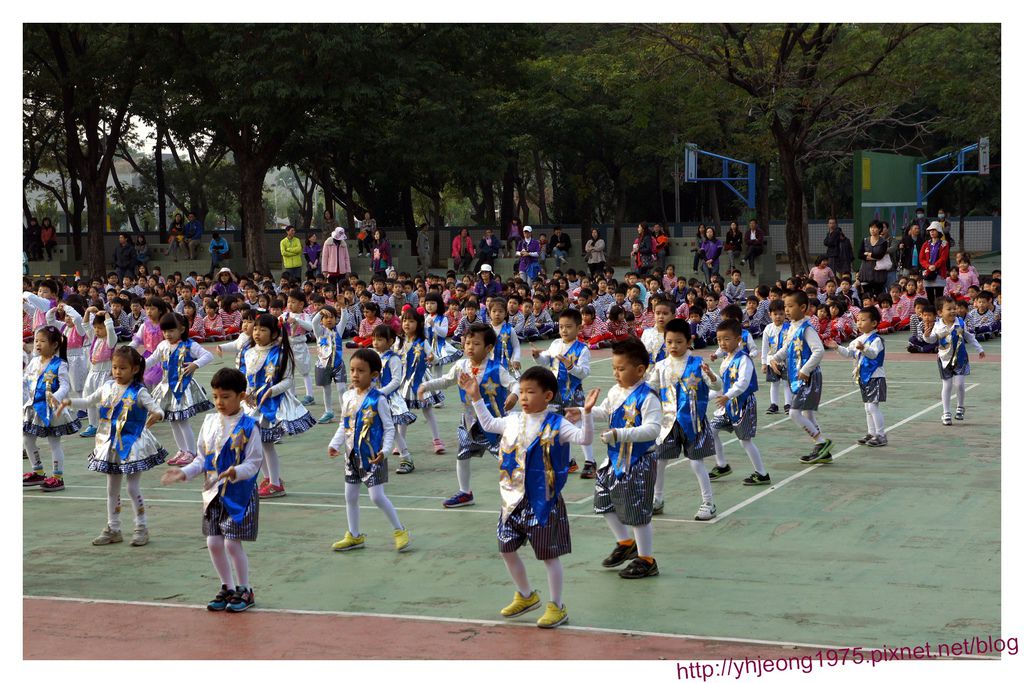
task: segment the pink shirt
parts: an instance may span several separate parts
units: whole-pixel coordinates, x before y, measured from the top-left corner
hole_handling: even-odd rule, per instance
[[[817,267],[811,268],[809,275],[817,284],[819,291],[823,291],[827,282],[835,277],[835,275],[831,268],[827,267],[823,269]]]

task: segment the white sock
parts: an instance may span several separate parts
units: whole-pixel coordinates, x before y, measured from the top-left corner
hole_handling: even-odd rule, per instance
[[[63,473],[64,458],[65,458],[61,443],[60,437],[56,436],[48,436],[47,440],[52,452],[53,464],[53,468],[52,475],[56,477],[62,477]]]
[[[275,446],[272,442],[263,442],[264,459],[261,470],[265,476],[269,478],[271,483],[276,486],[280,486],[280,467],[279,458]]]
[[[942,382],[941,398],[942,404],[943,413],[951,413],[951,403],[952,387],[953,383],[952,379],[943,379]]]
[[[780,390],[781,380],[776,382],[769,382],[770,400],[770,404],[779,406],[779,397],[781,389]]]
[[[314,391],[313,386],[313,381],[311,375],[308,374],[303,377],[306,393],[307,396],[312,396]]]
[[[728,464],[724,454],[724,446],[720,436],[719,430],[712,429],[712,433],[715,455],[716,465],[721,468],[727,467]]]
[[[348,531],[357,538],[360,534],[359,529],[360,519],[359,502],[360,484],[345,482],[345,498],[347,515]]]
[[[424,406],[422,410],[424,418],[425,418],[429,426],[435,440],[440,440],[440,434],[434,411],[432,406]]]
[[[778,383],[782,384],[784,395],[784,405],[790,405],[793,400],[793,394],[790,386],[788,382],[784,379]]]
[[[653,557],[653,531],[652,522],[643,525],[632,527],[633,532],[637,545],[637,552],[639,556],[646,557]]]
[[[179,451],[186,451],[187,447],[180,429],[181,422],[175,421],[170,421],[169,424],[175,443]]]
[[[869,420],[873,421],[876,429],[875,434],[880,437],[885,437],[885,424],[883,415],[879,403],[869,403],[864,405],[868,412]]]
[[[524,597],[528,597],[532,592],[526,570],[525,564],[516,552],[504,553],[500,553],[505,563],[509,573],[519,593]]]
[[[241,541],[234,539],[224,539],[224,547],[233,567],[235,575],[237,579],[236,586],[249,588],[248,563],[248,558]]]
[[[147,526],[147,521],[143,496],[141,490],[141,472],[127,474],[127,488],[133,507],[136,527],[143,527]]]
[[[456,467],[459,490],[463,493],[470,493],[471,491],[470,485],[471,473],[471,468],[470,461],[468,458],[463,460],[457,460],[457,465]]]
[[[23,434],[23,446],[28,455],[34,471],[41,472],[44,470],[40,453],[38,449],[36,436],[29,434]]]
[[[405,437],[405,433],[404,425],[399,425],[400,428],[395,430],[394,446],[399,450],[399,452],[402,458],[412,460]]]
[[[953,381],[957,394],[957,407],[960,408],[965,406],[965,395],[966,391],[965,382],[965,376],[961,375],[957,375],[953,377]]]
[[[549,583],[550,601],[560,607],[564,606],[561,600],[564,574],[562,565],[559,558],[552,558],[544,561]]]
[[[184,446],[183,450],[196,455],[197,443],[195,435],[188,420],[177,421],[179,431],[181,435]]]
[[[325,412],[333,412],[333,403],[334,385],[331,383],[324,387],[322,387]]]
[[[659,502],[664,500],[664,487],[666,471],[668,460],[660,459],[656,461],[656,476],[654,484],[654,500]]]
[[[207,544],[213,565],[223,585],[231,588],[233,584],[231,570],[229,560],[225,549],[224,536],[216,535],[218,536],[207,536]]]
[[[690,465],[698,481],[703,502],[713,502],[713,492],[707,468],[702,458],[694,460],[690,460]]]
[[[95,427],[97,427],[99,423],[99,407],[89,407],[87,409],[89,425]]]
[[[746,452],[755,470],[758,474],[765,475],[767,474],[760,452],[753,440],[740,440],[740,443]]]
[[[864,405],[866,417],[867,429],[867,433],[870,435],[877,435],[876,428],[872,411],[870,407],[873,404],[869,403],[865,403]]]
[[[113,473],[108,474],[107,485],[107,507],[108,525],[112,531],[120,531],[121,527],[120,518],[121,503],[120,496],[122,477],[121,473]]]
[[[630,540],[631,536],[628,530],[619,518],[616,512],[612,511],[603,515],[607,524],[618,542]]]
[[[585,462],[595,463],[595,460],[593,452],[593,444],[583,445],[582,448],[584,455]]]
[[[802,428],[815,442],[820,443],[824,441],[816,424],[806,416],[806,411],[801,412],[798,408],[791,408],[789,415],[792,421]]]
[[[404,529],[399,519],[397,511],[389,499],[385,496],[383,483],[369,488],[368,491],[370,499],[387,517],[394,529]]]

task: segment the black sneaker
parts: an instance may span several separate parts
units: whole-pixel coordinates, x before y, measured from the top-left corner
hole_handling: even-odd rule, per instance
[[[227,611],[232,612],[240,612],[246,610],[254,605],[254,593],[250,586],[244,589],[237,587],[227,606]]]
[[[731,466],[727,464],[725,467],[721,467],[717,466],[713,467],[709,472],[709,479],[713,480],[721,478],[726,476],[732,473]]]
[[[826,463],[832,463],[832,458],[831,454],[832,440],[826,440],[825,442],[816,444],[810,454],[800,457],[800,461],[805,464]]]
[[[766,412],[767,415],[774,415],[779,413],[779,407],[774,403],[769,406]]]
[[[596,478],[596,466],[594,462],[586,461],[580,476],[581,479],[592,479]]]
[[[224,611],[229,603],[234,597],[234,591],[226,586],[222,584],[221,591],[216,595],[214,599],[207,603],[207,609],[210,611]]]
[[[964,420],[965,412],[965,407],[961,406],[958,406],[955,412],[954,417],[955,420],[962,421]]]
[[[568,473],[574,473],[580,470],[579,469],[578,465],[574,459],[570,459],[568,470]]]
[[[865,444],[873,438],[874,438],[874,435],[868,434],[863,437],[857,440],[857,443],[863,445]]]
[[[791,407],[791,405],[789,404],[785,404],[784,407],[784,412],[788,413],[790,411]]]
[[[908,345],[907,351],[912,354],[921,352],[921,351],[918,347]]]
[[[650,563],[638,557],[623,569],[618,572],[620,577],[626,579],[637,579],[656,576],[660,573],[656,561],[652,558]]]
[[[742,481],[743,485],[751,486],[766,485],[771,485],[770,475],[766,472],[763,476],[756,471]]]
[[[618,566],[627,561],[637,557],[637,548],[635,542],[629,545],[625,545],[617,543],[611,554],[602,561],[602,566],[609,568]]]

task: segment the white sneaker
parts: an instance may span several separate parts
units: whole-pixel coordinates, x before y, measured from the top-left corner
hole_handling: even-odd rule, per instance
[[[952,414],[948,412],[944,412],[941,419],[942,424],[948,426],[952,425]]]
[[[699,507],[694,519],[700,521],[707,521],[715,517],[717,513],[716,505],[713,502],[703,501]]]

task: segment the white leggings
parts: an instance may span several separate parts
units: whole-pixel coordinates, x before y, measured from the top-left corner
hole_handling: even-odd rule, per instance
[[[223,585],[230,587],[249,587],[248,560],[242,542],[234,539],[226,539],[220,535],[207,537],[207,546],[214,566]],[[235,572],[235,581],[232,580],[232,564]]]
[[[359,537],[360,522],[359,497],[362,483],[345,483],[345,496],[348,521],[348,530],[354,536]],[[385,495],[383,485],[376,485],[367,489],[370,499],[387,517],[395,530],[403,529],[396,510],[391,502]]]
[[[500,553],[518,591],[523,597],[527,597],[533,592],[528,577],[524,562],[517,552]],[[562,605],[563,568],[559,558],[544,560],[549,585],[550,601],[561,607]]]
[[[778,406],[781,404],[780,398],[782,380],[774,382],[769,382],[770,400],[770,404]]]
[[[885,436],[885,427],[884,418],[881,411],[879,403],[874,402],[864,404],[866,415],[868,434],[879,436]]]
[[[616,540],[620,542],[629,540],[632,536],[636,542],[638,555],[642,557],[652,557],[653,543],[653,530],[651,522],[640,526],[627,527],[620,519],[614,510],[603,515]]]
[[[180,451],[188,452],[194,454],[196,453],[196,438],[188,420],[181,420],[177,421],[168,421],[176,444]]]
[[[950,379],[943,379],[941,393],[943,413],[951,413],[951,399],[954,386],[957,394],[957,403],[958,407],[964,407],[965,403],[965,375],[955,375]]]
[[[789,416],[793,422],[800,426],[816,443],[823,443],[825,440],[821,433],[821,430],[816,421],[815,411],[807,410],[802,411],[796,408],[791,408],[789,412]]]
[[[703,459],[691,459],[689,463],[693,472],[697,479],[701,492],[702,500],[706,502],[713,502],[713,494],[709,475]],[[669,460],[658,460],[657,465],[656,476],[654,488],[654,500],[659,502],[664,500],[664,491],[667,467],[669,463]]]
[[[271,442],[262,443],[264,456],[261,471],[265,477],[269,478],[271,483],[276,486],[281,486],[280,468],[279,457],[276,451],[275,443]]]
[[[23,434],[23,444],[32,465],[33,471],[41,473],[44,471],[41,458],[37,445],[37,436],[29,434]],[[51,450],[53,459],[53,475],[59,477],[63,476],[64,455],[59,436],[48,436],[46,438]]]
[[[767,471],[764,466],[759,449],[752,440],[741,440],[737,439],[747,454],[756,472],[762,475],[766,475]],[[724,455],[724,445],[721,439],[719,430],[713,429],[712,432],[715,451],[716,464],[720,467],[727,467],[727,461]]]
[[[112,531],[120,531],[121,527],[120,513],[121,509],[121,499],[120,495],[122,480],[125,476],[119,473],[108,474],[107,485],[107,511],[108,525]],[[133,507],[136,527],[145,527],[147,523],[144,502],[141,490],[141,473],[126,474],[128,491]]]

